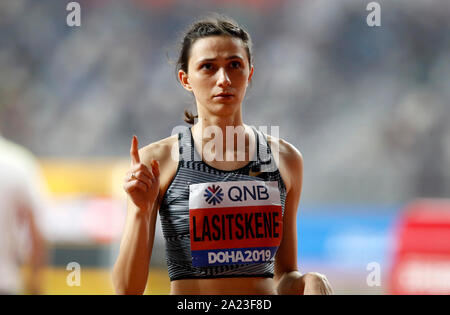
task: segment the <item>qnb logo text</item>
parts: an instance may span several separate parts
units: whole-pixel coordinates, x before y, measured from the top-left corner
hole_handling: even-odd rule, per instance
[[[269,199],[268,191],[266,186],[262,185],[254,185],[250,187],[244,186],[243,187],[237,186],[231,186],[228,191],[228,198],[232,201],[237,202],[241,202],[251,200],[265,200]]]

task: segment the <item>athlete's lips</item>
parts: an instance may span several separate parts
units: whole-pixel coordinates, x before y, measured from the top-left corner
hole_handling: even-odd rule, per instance
[[[224,92],[222,93],[220,93],[214,96],[215,97],[227,97],[234,96],[233,94]]]

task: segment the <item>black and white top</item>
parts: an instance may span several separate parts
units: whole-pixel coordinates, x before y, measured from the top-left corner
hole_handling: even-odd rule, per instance
[[[166,259],[170,280],[206,278],[245,277],[273,277],[274,269],[274,257],[282,236],[282,225],[286,196],[286,188],[276,164],[265,135],[252,126],[257,142],[256,156],[244,167],[229,171],[220,170],[206,164],[195,149],[191,129],[187,128],[178,134],[178,140],[180,157],[176,173],[163,198],[159,213],[166,245]],[[207,198],[200,202],[212,208],[190,209],[194,198],[192,193],[194,188],[199,189],[195,198]],[[241,205],[234,207],[222,208],[220,202],[229,197],[228,204],[240,197]],[[275,191],[278,202],[274,203],[267,197]],[[197,257],[204,259],[198,263]],[[228,182],[235,182],[233,186]]]

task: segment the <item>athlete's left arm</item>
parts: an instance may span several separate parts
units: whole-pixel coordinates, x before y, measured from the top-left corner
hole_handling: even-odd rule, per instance
[[[275,258],[275,273],[274,278],[277,284],[277,294],[332,294],[331,286],[325,276],[314,272],[303,275],[299,272],[297,262],[297,213],[302,189],[303,169],[303,158],[301,154],[294,146],[279,138],[279,142],[272,145],[272,150],[279,153],[279,163],[278,167],[286,186],[287,192],[283,221],[283,237]]]

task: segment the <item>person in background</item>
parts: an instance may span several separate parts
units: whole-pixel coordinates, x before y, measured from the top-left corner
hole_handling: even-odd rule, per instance
[[[0,294],[4,295],[23,294],[42,294],[42,270],[46,260],[46,247],[42,225],[42,213],[44,205],[44,183],[42,179],[39,166],[33,155],[26,149],[3,138],[0,133],[0,259]]]

